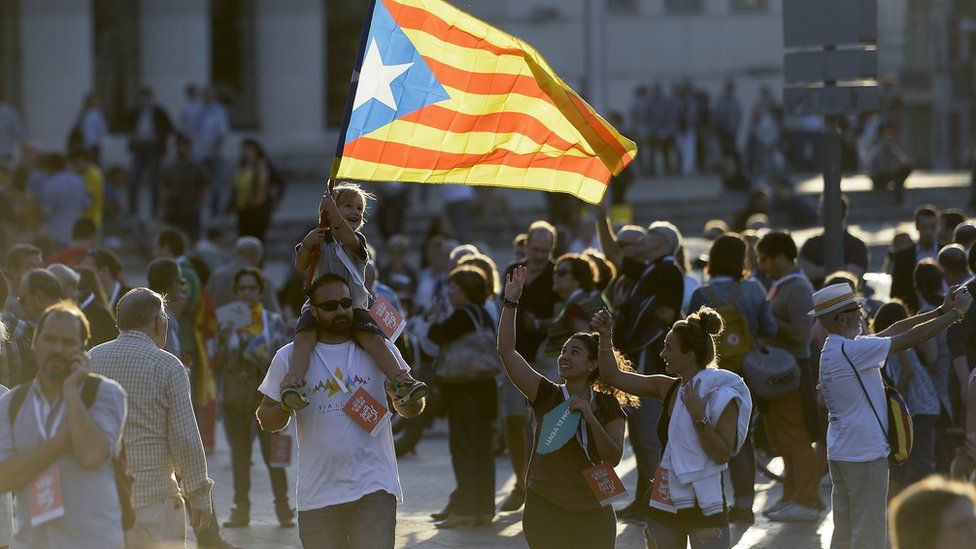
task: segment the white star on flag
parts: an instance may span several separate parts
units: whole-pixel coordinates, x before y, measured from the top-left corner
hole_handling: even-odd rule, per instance
[[[392,91],[391,85],[394,80],[408,70],[414,63],[410,63],[386,66],[383,62],[374,37],[370,43],[361,68],[353,109],[357,109],[371,99],[375,99],[396,111],[397,107]]]

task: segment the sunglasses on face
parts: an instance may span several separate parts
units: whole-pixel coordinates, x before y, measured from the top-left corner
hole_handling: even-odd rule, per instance
[[[561,269],[557,269],[554,273],[555,275],[560,277],[569,275],[570,271],[569,270]]]
[[[312,305],[326,312],[332,312],[341,307],[344,309],[351,309],[354,301],[350,298],[344,298],[340,300],[331,300],[315,304]]]

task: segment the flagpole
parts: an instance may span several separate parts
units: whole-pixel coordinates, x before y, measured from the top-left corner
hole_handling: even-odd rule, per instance
[[[367,9],[358,47],[353,71],[345,104],[334,156],[330,169],[330,174],[325,187],[325,192],[331,193],[333,189],[344,147],[348,124],[351,114],[358,86],[359,73],[361,68],[367,45],[366,44],[370,29],[376,0],[370,0]],[[309,289],[314,279],[320,252],[320,246],[312,250],[310,264],[306,273],[305,290]],[[327,219],[320,202],[318,225],[319,229],[328,228]]]

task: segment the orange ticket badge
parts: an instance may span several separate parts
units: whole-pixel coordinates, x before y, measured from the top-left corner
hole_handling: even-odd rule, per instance
[[[583,474],[587,482],[595,496],[602,506],[610,505],[614,501],[626,494],[626,490],[614,469],[605,462],[601,463],[591,468],[584,470]]]
[[[375,436],[381,431],[377,428],[390,413],[385,404],[380,402],[367,392],[363,387],[359,387],[343,408],[344,412],[357,424],[372,436]]]
[[[271,467],[286,468],[292,464],[292,435],[273,433],[270,436],[270,457],[269,461]]]
[[[55,464],[43,470],[32,482],[30,486],[30,500],[31,526],[35,527],[65,515],[59,465]]]
[[[406,321],[397,309],[383,296],[377,296],[375,302],[369,311],[371,317],[379,326],[390,341],[395,341],[403,331],[406,325]]]

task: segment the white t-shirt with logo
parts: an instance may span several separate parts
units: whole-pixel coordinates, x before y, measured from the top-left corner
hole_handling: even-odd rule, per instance
[[[868,336],[860,336],[852,340],[831,333],[825,341],[820,360],[820,390],[828,410],[827,452],[829,461],[866,462],[889,456],[889,448],[886,434],[888,426],[887,410],[881,369],[885,362],[890,348],[891,338]],[[870,404],[877,414],[876,418],[850,364],[842,352],[842,347],[856,368],[871,400]]]
[[[375,437],[370,435],[344,413],[343,407],[359,387],[363,387],[369,394],[382,403],[386,403],[385,378],[366,351],[351,341],[340,345],[318,343],[311,354],[305,389],[310,405],[296,413],[298,443],[297,510],[306,511],[355,501],[370,493],[385,491],[403,500],[389,419],[384,419]],[[288,344],[277,352],[259,389],[266,396],[280,402],[280,384],[287,371],[294,344]],[[344,393],[326,369],[326,363],[350,390]]]

